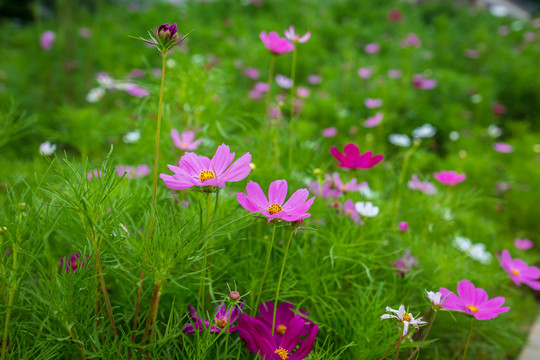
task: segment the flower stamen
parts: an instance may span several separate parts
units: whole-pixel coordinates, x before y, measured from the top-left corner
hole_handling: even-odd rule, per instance
[[[227,319],[223,318],[215,318],[215,323],[219,328],[223,329],[227,324]]]
[[[278,204],[271,204],[268,208],[268,212],[272,215],[281,212],[283,210],[282,206]]]
[[[410,321],[412,320],[412,316],[408,313],[405,312],[403,315],[403,321],[411,322]]]
[[[199,176],[200,181],[203,182],[207,180],[216,178],[215,174],[213,171],[209,170],[205,170],[201,172]]]
[[[277,328],[277,333],[281,336],[283,336],[285,333],[287,329],[288,328],[284,325],[279,325]]]
[[[518,276],[519,276],[520,272],[515,269],[511,269],[513,270],[511,271],[513,275]]]
[[[280,348],[276,349],[274,353],[281,357],[282,360],[285,360],[289,358],[289,351],[288,351],[282,347],[278,347]]]
[[[477,313],[479,311],[478,307],[477,307],[473,305],[467,305],[466,307],[474,313]]]

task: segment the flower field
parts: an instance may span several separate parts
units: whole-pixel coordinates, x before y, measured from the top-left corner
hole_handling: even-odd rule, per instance
[[[2,49],[0,61],[0,359],[318,359],[516,359],[527,344],[528,329],[538,315],[540,296],[539,212],[540,194],[540,18],[529,21],[497,16],[458,1],[289,1],[285,0],[199,1],[78,1],[59,0],[12,6],[28,16],[5,12],[0,19]]]

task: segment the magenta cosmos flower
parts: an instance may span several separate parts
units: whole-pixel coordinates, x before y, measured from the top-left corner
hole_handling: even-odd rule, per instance
[[[354,169],[355,168],[369,169],[371,168],[383,160],[384,156],[380,154],[373,156],[372,150],[362,154],[360,152],[358,146],[353,143],[348,143],[350,144],[345,145],[343,154],[335,147],[333,146],[329,149],[332,156],[336,158],[339,162],[337,166],[344,168]]]
[[[519,286],[523,283],[529,286],[535,290],[540,290],[540,269],[535,266],[528,266],[523,260],[516,258],[517,259],[512,259],[508,250],[502,250],[502,256],[498,257],[501,267],[507,272],[514,283]]]
[[[202,141],[202,138],[194,141],[195,133],[192,131],[183,131],[180,135],[177,129],[171,129],[171,135],[172,139],[175,146],[182,150],[193,150],[197,149],[199,145]]]
[[[248,152],[231,164],[236,154],[230,152],[229,146],[223,144],[218,147],[214,156],[211,160],[207,157],[188,152],[181,157],[178,166],[168,165],[169,169],[173,171],[175,175],[159,174],[167,187],[174,190],[183,190],[194,186],[205,187],[225,187],[225,182],[234,182],[242,180],[248,176],[251,171],[250,163],[251,161],[251,156]]]
[[[244,303],[240,302],[238,306],[235,306],[231,309],[228,308],[225,303],[221,302],[216,308],[214,312],[214,324],[210,327],[210,321],[205,319],[203,321],[191,304],[188,306],[189,314],[193,322],[185,325],[183,332],[186,334],[192,334],[196,332],[202,332],[208,328],[211,333],[218,333],[222,331],[237,332],[238,330],[238,325],[231,326],[238,318],[241,315]],[[225,329],[229,321],[230,320],[229,328]]]
[[[524,239],[516,238],[514,242],[514,245],[519,249],[523,250],[527,250],[533,247],[534,243],[529,239]]]
[[[64,268],[66,272],[67,273],[74,272],[78,270],[80,268],[84,267],[85,264],[84,259],[82,255],[78,253],[74,253],[68,258],[61,258],[59,267],[60,269]],[[88,259],[88,255],[87,254],[86,259]]]
[[[278,33],[274,32],[270,32],[268,35],[264,30],[259,36],[261,40],[267,49],[274,54],[278,55],[293,51],[295,46],[289,40],[280,37]]]
[[[438,173],[434,173],[433,175],[436,180],[442,184],[450,186],[453,186],[464,181],[466,178],[466,174],[459,174],[455,171],[447,171],[443,170]]]
[[[478,320],[486,320],[494,318],[500,314],[508,311],[511,307],[502,307],[505,301],[505,297],[497,297],[489,299],[485,290],[481,288],[476,288],[469,280],[463,280],[458,283],[457,289],[458,295],[457,295],[445,288],[441,288],[440,290],[442,298],[446,301],[442,308],[444,309],[462,312],[473,316]]]
[[[307,189],[299,189],[290,197],[288,201],[284,203],[287,193],[287,184],[286,180],[276,180],[269,185],[268,200],[257,182],[250,181],[246,187],[247,195],[243,193],[237,193],[237,197],[239,204],[248,211],[260,214],[267,217],[269,222],[275,219],[279,219],[291,222],[304,219],[312,215],[307,213],[315,198],[308,199],[309,193]]]

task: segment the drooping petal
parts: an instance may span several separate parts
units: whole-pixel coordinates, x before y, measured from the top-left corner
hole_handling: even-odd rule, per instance
[[[275,204],[282,205],[286,197],[287,193],[287,184],[286,180],[276,180],[270,184],[269,189],[268,198],[269,204]]]
[[[409,322],[408,321],[404,321],[403,323],[404,327],[403,332],[403,336],[406,336],[408,332],[409,324]]]
[[[251,171],[251,165],[250,167],[251,160],[251,156],[248,152],[234,162],[221,176],[224,181],[231,182],[240,181],[247,177]]]
[[[216,177],[219,177],[231,163],[234,159],[235,153],[231,153],[229,146],[223,144],[218,147],[214,156],[211,160],[210,166],[211,166],[215,173]]]
[[[250,180],[246,186],[247,194],[250,200],[257,208],[262,209],[266,209],[270,206],[267,199],[259,184]]]

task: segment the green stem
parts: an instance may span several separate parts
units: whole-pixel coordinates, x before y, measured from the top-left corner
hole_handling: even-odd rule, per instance
[[[407,360],[411,360],[414,356],[419,350],[423,344],[428,335],[431,328],[434,322],[437,312],[435,311],[428,328],[420,344],[419,345]]]
[[[390,348],[381,356],[379,360],[383,360],[391,350],[393,350],[400,340],[399,340],[393,344],[391,348]]]
[[[296,65],[297,53],[297,46],[295,46],[293,52],[292,56],[291,73],[291,78],[293,82],[290,93],[291,102],[289,126],[289,169],[292,170],[293,156],[293,127],[294,105],[294,93],[296,81],[295,80]]]
[[[401,197],[403,184],[405,180],[405,177],[407,172],[409,161],[419,144],[415,143],[405,154],[400,173],[397,194],[393,200],[391,210],[392,208],[393,215],[392,217],[394,221],[399,212]]]
[[[464,360],[466,357],[467,352],[469,343],[470,341],[472,330],[474,317],[471,316],[471,319],[468,334],[464,350],[462,358],[462,360]]]
[[[292,241],[292,238],[294,234],[294,230],[292,230],[286,247],[282,265],[280,275],[278,280],[278,284],[276,292],[276,297],[275,297],[273,314],[272,329],[272,336],[274,335],[275,327],[275,322],[277,306],[281,284],[283,276],[285,266],[288,252]]]
[[[398,341],[397,346],[396,354],[394,360],[397,360],[398,358],[399,353],[400,349],[400,347],[403,337],[403,328],[400,334],[400,337]]]
[[[230,331],[229,332],[230,325],[231,315],[233,307],[234,306],[230,306],[229,309],[229,314],[226,329],[227,333],[226,334],[225,351],[225,357],[227,357],[228,349],[228,343]]]
[[[110,303],[106,287],[103,271],[99,254],[99,249],[96,249],[96,261],[97,267],[100,277],[101,287],[108,315],[116,341],[117,347],[119,344],[119,339]]]
[[[208,239],[205,239],[205,247],[203,261],[202,271],[200,281],[199,292],[198,297],[198,301],[200,305],[201,313],[200,311],[201,316],[204,316],[204,311],[205,307],[204,304],[205,282],[207,262],[208,252]],[[210,217],[210,208],[211,198],[210,200],[211,193],[207,193],[206,204],[206,228],[205,235],[208,235],[209,231]]]
[[[156,303],[158,303],[158,295],[160,291],[161,285],[160,281],[156,280],[155,288],[154,289],[152,298],[149,311],[143,336],[141,342],[143,346],[149,334],[150,326],[152,321],[156,306]]]
[[[253,307],[253,312],[252,314],[254,317],[257,311],[262,292],[265,279],[271,256],[271,253],[273,246],[275,235],[277,225],[277,221],[274,225],[273,230],[271,242],[269,247],[268,252],[267,258],[263,274],[261,281],[259,292],[256,301],[254,309]]]
[[[9,325],[10,321],[12,308],[17,287],[18,283],[17,282],[16,273],[18,264],[17,259],[18,251],[18,247],[16,243],[13,247],[13,262],[12,281],[9,288],[9,297],[5,319],[4,326],[4,330],[2,340],[1,356],[0,359],[4,360],[6,355],[7,342]]]

